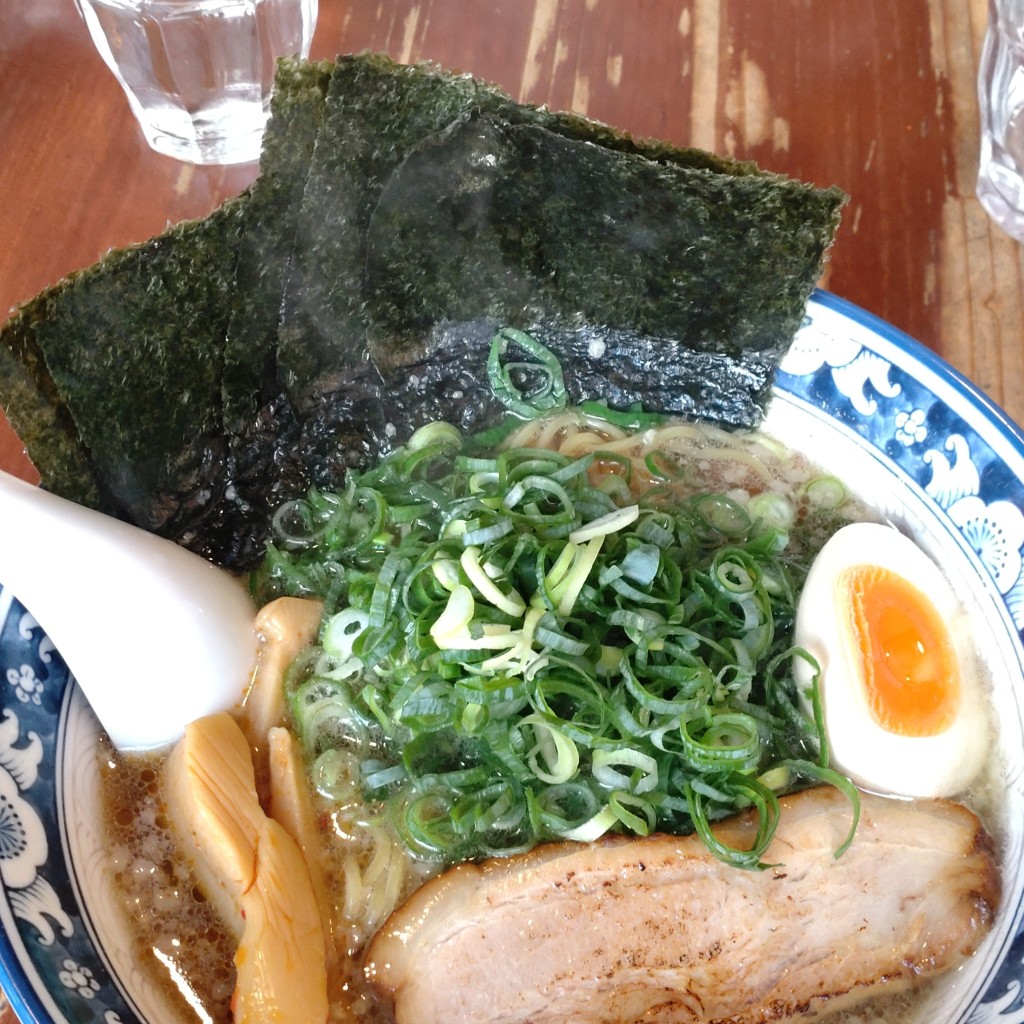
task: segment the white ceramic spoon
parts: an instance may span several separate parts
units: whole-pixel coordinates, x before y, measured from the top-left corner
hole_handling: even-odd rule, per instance
[[[242,584],[228,573],[174,543],[51,494],[0,471],[0,582],[29,610],[55,644],[114,744],[120,749],[156,749],[178,740],[188,722],[210,712],[231,708],[242,697],[255,661],[254,607]]]

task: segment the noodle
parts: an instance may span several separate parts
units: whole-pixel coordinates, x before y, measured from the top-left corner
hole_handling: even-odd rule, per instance
[[[784,448],[772,439],[753,433],[732,433],[709,426],[673,422],[630,435],[614,425],[572,412],[565,412],[527,422],[505,439],[504,448],[529,447],[549,449],[574,459],[590,454],[607,453],[628,458],[632,467],[631,492],[637,497],[662,480],[650,470],[647,459],[662,453],[669,454],[687,466],[685,481],[678,471],[670,482],[676,495],[684,493],[679,484],[685,484],[686,493],[719,489],[725,486],[742,486],[749,491],[766,490],[786,474],[787,453]],[[595,471],[597,476],[612,469],[598,460]]]

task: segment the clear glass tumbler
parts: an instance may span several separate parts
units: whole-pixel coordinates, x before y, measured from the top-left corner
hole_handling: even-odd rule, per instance
[[[978,83],[981,127],[981,146],[977,192],[980,202],[995,221],[1009,234],[1019,240],[1024,240],[1024,0],[989,0],[989,21],[981,58]]]
[[[120,83],[149,145],[158,152],[195,164],[232,164],[258,160],[278,57],[288,55],[308,56],[318,11],[318,0],[75,0],[100,53]]]

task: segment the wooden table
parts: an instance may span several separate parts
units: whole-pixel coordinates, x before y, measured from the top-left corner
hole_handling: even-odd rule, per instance
[[[339,0],[322,0],[314,57],[373,48],[404,61],[426,58],[491,79],[521,99],[580,111],[630,131],[754,159],[763,166],[823,185],[837,183],[851,195],[824,284],[911,334],[973,379],[1016,420],[1024,420],[1024,269],[1020,247],[992,225],[973,196],[978,143],[975,77],[986,13],[986,0],[771,0]],[[252,182],[258,167],[196,168],[156,155],[145,146],[120,90],[94,50],[71,0],[0,1],[0,315],[111,248],[145,239],[180,219],[202,216]],[[17,439],[0,421],[0,466],[34,477]]]

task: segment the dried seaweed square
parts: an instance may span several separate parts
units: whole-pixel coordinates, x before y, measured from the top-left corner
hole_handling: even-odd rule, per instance
[[[840,194],[802,186],[780,178],[729,175],[658,162],[568,138],[539,125],[518,125],[484,114],[423,142],[387,180],[371,217],[367,245],[365,298],[371,359],[383,368],[421,359],[433,324],[486,318],[523,326],[536,322],[571,328],[589,325],[678,340],[694,352],[776,360],[788,345],[816,280],[841,201]]]
[[[279,62],[274,91],[271,118],[263,141],[260,176],[251,188],[240,234],[233,295],[225,345],[223,386],[225,430],[229,433],[244,433],[252,429],[262,405],[277,395],[276,346],[282,300],[290,266],[299,212],[315,143],[321,126],[326,94],[334,64],[327,62],[312,63],[286,57]]]
[[[93,269],[69,277],[45,298],[34,332],[49,369],[104,484],[119,509],[150,529],[160,528],[174,509],[164,503],[195,484],[204,460],[203,443],[220,432],[222,354],[243,199],[224,204],[206,220],[184,223],[141,245],[111,253]]]
[[[33,459],[46,488],[58,494],[69,496],[92,507],[106,508],[107,504],[101,484],[69,411],[50,374],[34,334],[33,324],[44,303],[45,294],[22,306],[0,329],[0,392],[4,412]]]

